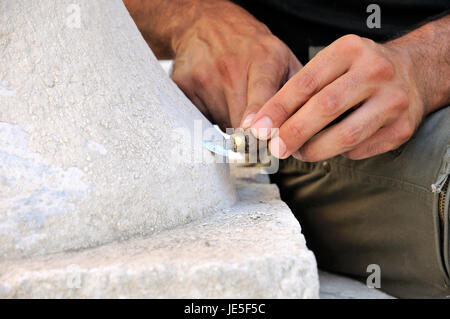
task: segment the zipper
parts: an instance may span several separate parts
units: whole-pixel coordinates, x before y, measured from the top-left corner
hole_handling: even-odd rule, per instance
[[[449,185],[450,179],[448,175],[443,185],[439,194],[438,205],[439,215],[441,220],[441,224],[443,227],[445,220],[445,209],[446,201]]]
[[[450,195],[450,144],[449,144],[443,158],[443,162],[435,183],[431,185],[432,192],[437,195],[437,203],[435,202],[434,212],[436,213],[437,208],[438,218],[440,226],[440,244],[441,256],[443,264],[443,269],[445,273],[447,285],[450,285],[450,259],[449,216],[449,207],[448,203]]]
[[[449,195],[450,171],[450,143],[447,147],[446,153],[444,155],[442,166],[440,170],[439,174],[435,183],[431,185],[432,192],[438,193],[438,209],[439,217],[442,227],[446,222],[445,218],[446,200]]]

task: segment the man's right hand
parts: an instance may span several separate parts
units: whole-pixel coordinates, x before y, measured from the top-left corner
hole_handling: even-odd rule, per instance
[[[286,45],[271,33],[268,28],[242,8],[228,1],[214,0],[180,0],[176,1],[160,0],[123,0],[143,35],[158,58],[174,58],[173,79],[196,106],[211,120],[223,128],[230,127],[249,127],[252,117],[283,85],[287,80],[301,68],[301,64]]]

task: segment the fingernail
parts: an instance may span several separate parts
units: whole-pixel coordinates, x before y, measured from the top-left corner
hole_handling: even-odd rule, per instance
[[[280,137],[276,136],[276,137],[270,140],[269,145],[270,152],[276,157],[281,158],[285,154],[286,150],[286,146],[284,142]]]
[[[298,150],[292,154],[293,157],[298,160],[303,161],[303,158],[299,150]]]
[[[241,128],[247,129],[246,128],[250,127],[256,115],[257,114],[253,113],[248,115],[247,115],[243,122],[242,121]]]
[[[269,117],[265,116],[252,125],[251,131],[254,136],[260,139],[266,139],[270,138],[270,133],[273,126],[272,120]]]

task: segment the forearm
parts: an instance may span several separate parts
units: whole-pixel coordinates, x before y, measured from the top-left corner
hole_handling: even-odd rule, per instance
[[[173,58],[173,50],[172,39],[185,28],[184,24],[188,24],[195,16],[200,0],[123,0],[125,5],[141,32],[144,38],[158,58]]]
[[[123,0],[127,8],[142,34],[144,38],[158,58],[173,58],[179,41],[184,33],[188,29],[205,14],[209,12],[222,15],[229,10],[235,10],[237,6],[226,0]]]
[[[419,92],[423,99],[426,114],[430,113],[440,108],[450,104],[450,14],[437,20],[430,22],[419,28],[401,37],[387,43],[389,45],[405,54],[405,59],[410,59],[411,63],[410,71],[414,74]]]

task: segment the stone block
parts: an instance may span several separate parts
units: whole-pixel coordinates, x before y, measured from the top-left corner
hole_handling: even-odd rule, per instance
[[[143,236],[206,216],[216,210],[233,204],[236,198],[227,165],[214,163],[212,155],[202,149],[201,142],[207,131],[213,134],[212,125],[190,102],[161,68],[120,0],[78,1],[53,0],[34,2],[23,0],[0,1],[1,55],[0,86],[0,260],[38,255],[94,246],[139,235]],[[80,20],[77,26],[73,16],[78,13]]]
[[[284,298],[319,298],[319,286],[316,262],[313,253],[307,249],[299,224],[285,203],[280,200],[277,187],[270,184],[255,183],[248,179],[248,174],[243,172],[245,178],[236,181],[240,201],[232,207],[185,225],[156,233],[149,237],[133,239],[118,243],[107,244],[100,247],[0,263],[0,298]]]

